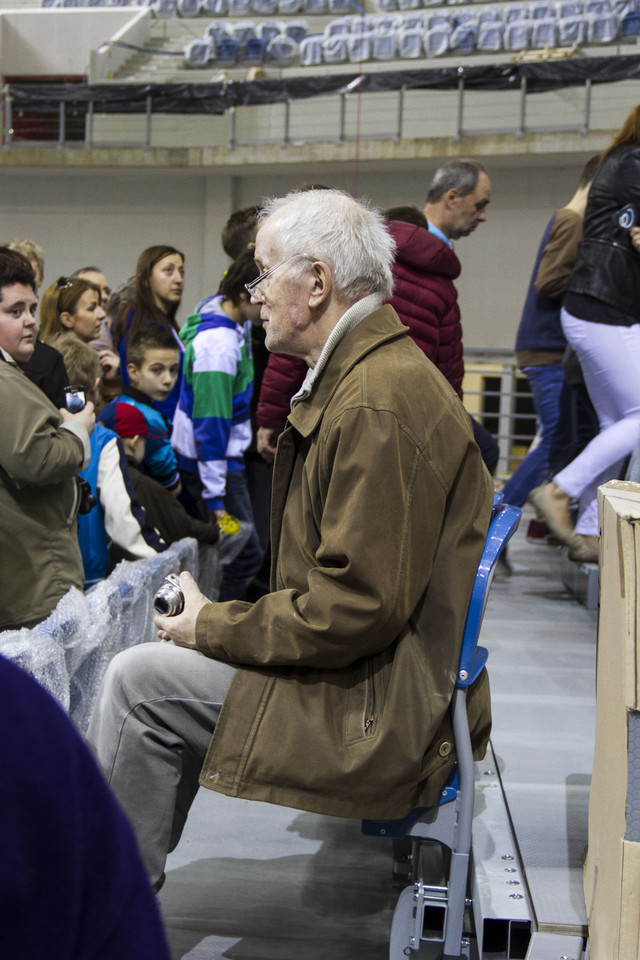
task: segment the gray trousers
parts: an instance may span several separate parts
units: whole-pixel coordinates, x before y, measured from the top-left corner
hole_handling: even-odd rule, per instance
[[[191,805],[198,789],[198,777],[227,690],[234,673],[232,667],[204,656],[196,651],[160,642],[140,644],[117,655],[109,665],[96,702],[87,737],[106,777],[132,824],[154,889],[162,887],[166,855],[177,845]]]

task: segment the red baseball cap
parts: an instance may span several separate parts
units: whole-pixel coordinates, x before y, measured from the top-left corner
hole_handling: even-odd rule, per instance
[[[138,436],[149,437],[153,439],[164,439],[161,437],[153,434],[150,429],[149,424],[141,412],[135,405],[124,402],[118,402],[116,405],[115,418],[115,431],[121,437],[131,437]]]

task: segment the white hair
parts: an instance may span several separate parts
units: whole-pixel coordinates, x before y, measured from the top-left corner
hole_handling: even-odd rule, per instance
[[[337,293],[341,298],[353,302],[371,293],[379,293],[385,298],[391,297],[393,287],[391,268],[395,253],[395,242],[385,228],[381,214],[366,201],[357,200],[340,190],[312,189],[292,192],[283,197],[271,198],[264,201],[259,222],[261,227],[274,213],[283,212],[278,221],[279,248],[283,259],[300,252],[329,265]]]

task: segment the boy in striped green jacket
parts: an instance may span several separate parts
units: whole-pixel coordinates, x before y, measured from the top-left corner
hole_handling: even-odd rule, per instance
[[[180,396],[173,423],[172,444],[176,452],[183,488],[184,502],[214,523],[227,513],[245,522],[254,523],[244,467],[243,455],[251,441],[250,403],[253,385],[253,366],[250,331],[252,322],[259,322],[259,305],[251,305],[243,285],[258,276],[251,251],[245,251],[230,267],[222,281],[219,293],[200,302],[192,315],[188,317],[180,332],[185,348]],[[225,568],[219,600],[243,599],[249,584],[261,566],[262,550],[257,536],[254,530],[237,558]]]

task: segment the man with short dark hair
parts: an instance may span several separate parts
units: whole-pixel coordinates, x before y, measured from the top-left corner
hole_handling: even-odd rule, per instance
[[[76,519],[79,497],[75,477],[88,464],[90,456],[89,436],[95,422],[93,403],[74,415],[63,409],[57,410],[40,389],[25,376],[23,369],[33,353],[37,330],[35,280],[31,265],[21,254],[2,248],[0,252],[0,407],[4,412],[0,434],[0,574],[0,630],[33,625],[48,616],[71,586],[82,589],[84,579],[82,561],[78,544]]]
[[[450,246],[452,241],[468,235],[476,229],[478,225],[486,220],[486,209],[491,199],[491,188],[490,181],[482,165],[476,161],[464,159],[450,162],[437,169],[428,192],[424,213],[430,225],[430,230],[438,235]]]
[[[446,163],[436,171],[429,189],[424,209],[429,231],[449,247],[453,255],[458,260],[453,250],[453,241],[470,234],[482,223],[486,221],[486,209],[491,199],[491,184],[483,166],[477,161],[469,159],[460,159]],[[495,473],[499,456],[499,449],[496,441],[487,429],[471,416],[474,437],[481,450],[483,458],[491,474]],[[454,302],[460,324],[457,294],[452,278],[443,281],[451,289],[450,297]],[[461,334],[459,348],[462,353]],[[456,277],[460,273],[459,262]]]
[[[167,851],[176,844],[199,784],[228,795],[272,802],[335,816],[376,819],[405,816],[413,807],[435,804],[453,765],[450,706],[467,607],[490,516],[492,488],[459,398],[409,337],[391,306],[381,304],[391,291],[394,245],[378,212],[340,192],[310,190],[266,203],[254,250],[260,276],[246,286],[265,326],[267,348],[303,358],[308,370],[278,444],[274,468],[271,527],[274,562],[270,592],[255,602],[209,603],[186,572],[179,576],[185,602],[183,614],[155,619],[163,644],[143,644],[114,657],[99,694],[88,734],[112,786],[132,821],[154,885],[161,886]],[[483,756],[490,725],[487,681],[485,675],[471,688],[471,727],[476,757]]]

